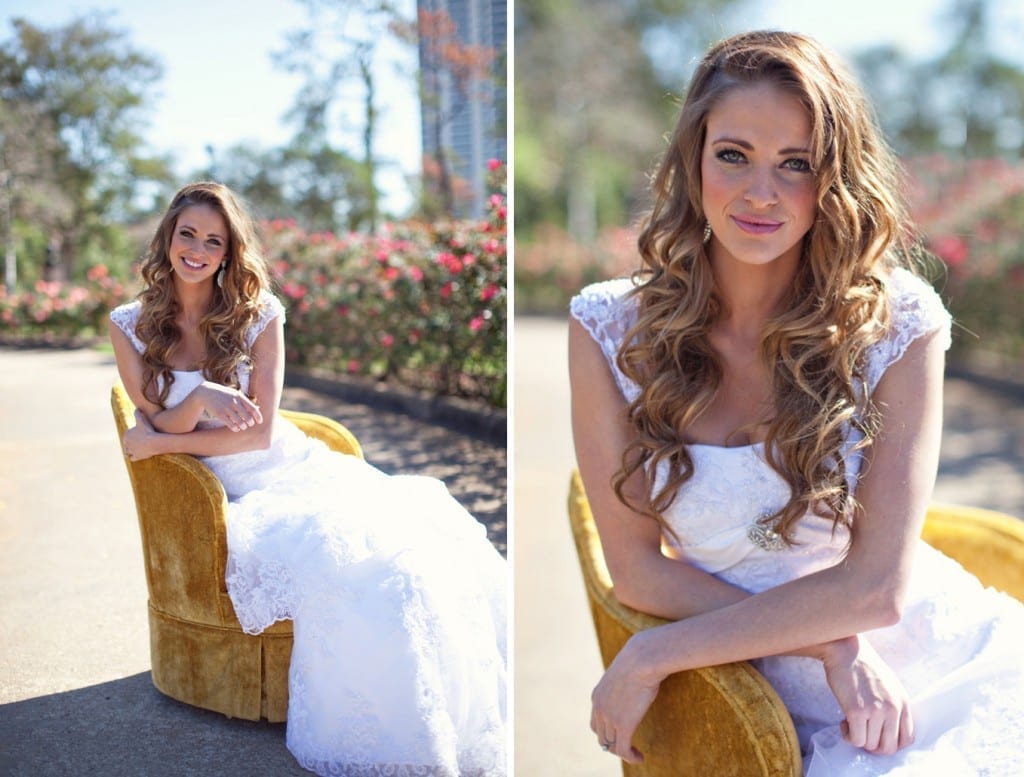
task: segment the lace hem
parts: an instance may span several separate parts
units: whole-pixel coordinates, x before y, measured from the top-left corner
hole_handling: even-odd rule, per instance
[[[891,308],[891,326],[885,337],[870,349],[867,360],[867,380],[869,393],[875,389],[886,369],[902,357],[912,342],[934,332],[938,332],[945,350],[951,345],[951,318],[936,292],[921,279],[904,269],[895,269],[889,279],[889,296]]]
[[[279,317],[285,322],[285,310],[278,298],[268,291],[264,290],[261,294],[259,299],[260,309],[259,316],[246,333],[246,344],[251,348],[257,338],[265,329],[269,323]]]
[[[133,346],[141,355],[145,350],[145,346],[136,335],[135,330],[142,304],[137,300],[119,306],[112,310],[109,315],[111,321],[123,332],[127,335]]]
[[[618,367],[616,361],[618,351],[625,338],[626,333],[636,320],[636,304],[627,294],[635,287],[630,279],[624,278],[589,285],[571,299],[570,308],[571,315],[578,320],[600,347],[612,372],[617,385],[627,401],[632,402],[640,395],[640,387],[624,375]]]

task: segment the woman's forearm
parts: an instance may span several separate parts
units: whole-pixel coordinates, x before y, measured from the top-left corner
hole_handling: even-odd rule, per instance
[[[685,561],[663,556],[659,556],[633,575],[631,581],[635,590],[632,596],[617,584],[614,590],[619,601],[639,611],[672,621],[677,621],[698,616],[724,608],[750,598],[752,594],[697,568]],[[837,641],[850,637],[852,633],[839,639],[798,646],[777,654],[782,655],[812,657],[823,661]],[[758,658],[774,654],[766,653],[752,657]]]
[[[194,431],[204,411],[204,407],[197,392],[193,390],[181,403],[171,408],[162,410],[147,417],[157,431],[172,434],[180,434]]]
[[[898,618],[893,607],[862,585],[841,564],[744,599],[734,604],[640,633],[631,640],[632,648],[650,676],[658,681],[675,672],[773,655],[808,655],[820,658],[828,644],[895,622]]]
[[[265,449],[269,446],[272,434],[272,420],[265,417],[263,423],[237,433],[227,428],[203,429],[179,433],[156,433],[153,443],[154,453],[158,454],[173,453],[185,453],[197,456],[216,456]]]

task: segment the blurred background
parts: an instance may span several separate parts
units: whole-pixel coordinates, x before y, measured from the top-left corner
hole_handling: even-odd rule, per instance
[[[259,219],[291,327],[288,361],[504,406],[506,335],[506,2],[502,0],[151,0],[0,0],[0,235],[4,281],[0,295],[0,341],[64,340],[105,334],[105,312],[134,293],[134,268],[172,194],[187,181],[214,178],[244,196]]]
[[[770,28],[799,31],[817,38],[853,66],[875,106],[883,129],[906,168],[913,214],[922,244],[937,256],[933,281],[955,318],[954,341],[946,383],[946,419],[935,500],[995,508],[1024,518],[1024,162],[1024,5],[1012,0],[861,0],[855,3],[802,0],[516,0],[514,18],[515,191],[514,550],[516,581],[516,775],[621,775],[619,762],[601,751],[589,727],[589,695],[602,670],[565,512],[569,472],[574,465],[566,368],[566,317],[569,296],[591,281],[628,274],[638,267],[633,226],[646,206],[646,181],[665,145],[692,70],[709,43],[747,29]]]

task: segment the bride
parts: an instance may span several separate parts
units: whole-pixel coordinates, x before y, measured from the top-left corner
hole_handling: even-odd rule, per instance
[[[294,620],[294,645],[290,667],[287,745],[303,767],[323,775],[477,775],[484,777],[506,775],[506,563],[486,539],[484,528],[455,501],[439,481],[420,477],[389,477],[357,458],[335,454],[277,415],[284,375],[284,309],[269,290],[269,275],[250,217],[230,189],[215,183],[196,183],[179,190],[159,226],[141,268],[144,287],[137,300],[111,311],[110,335],[121,379],[137,408],[136,425],[123,436],[124,451],[133,461],[173,451],[199,456],[221,480],[229,499],[227,587],[243,629],[255,634],[281,618]]]
[[[639,277],[591,285],[573,299],[569,339],[574,431],[578,461],[619,601],[675,622],[633,635],[594,689],[591,724],[601,747],[631,763],[642,759],[632,736],[666,675],[693,668],[754,658],[791,713],[804,754],[804,775],[1024,775],[1024,667],[1019,656],[1024,607],[979,582],[919,539],[939,460],[944,352],[950,341],[950,318],[933,290],[909,270],[902,238],[911,231],[902,202],[898,171],[859,89],[833,56],[805,36],[754,31],[716,44],[699,64],[653,187],[655,201],[637,243],[644,265]]]

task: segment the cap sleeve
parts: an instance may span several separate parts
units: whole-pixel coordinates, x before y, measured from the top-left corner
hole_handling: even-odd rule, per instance
[[[285,319],[285,310],[278,298],[268,291],[262,291],[260,298],[260,310],[258,318],[250,327],[246,334],[246,345],[251,348],[258,337],[266,328],[269,323],[280,317],[283,323]]]
[[[867,366],[867,379],[869,392],[873,392],[886,369],[900,359],[914,340],[936,332],[945,350],[951,345],[951,317],[935,290],[919,277],[904,269],[895,269],[889,278],[888,290],[891,313],[890,326],[885,336],[868,351]]]
[[[636,287],[630,279],[624,278],[592,284],[581,290],[570,302],[570,313],[600,346],[620,391],[628,402],[634,401],[640,394],[639,386],[622,373],[616,362],[617,355],[627,332],[637,320],[637,298],[629,293]]]
[[[136,300],[117,307],[109,313],[110,319],[120,330],[126,334],[136,351],[141,354],[145,351],[145,345],[137,336],[135,331],[141,309],[141,302]]]

